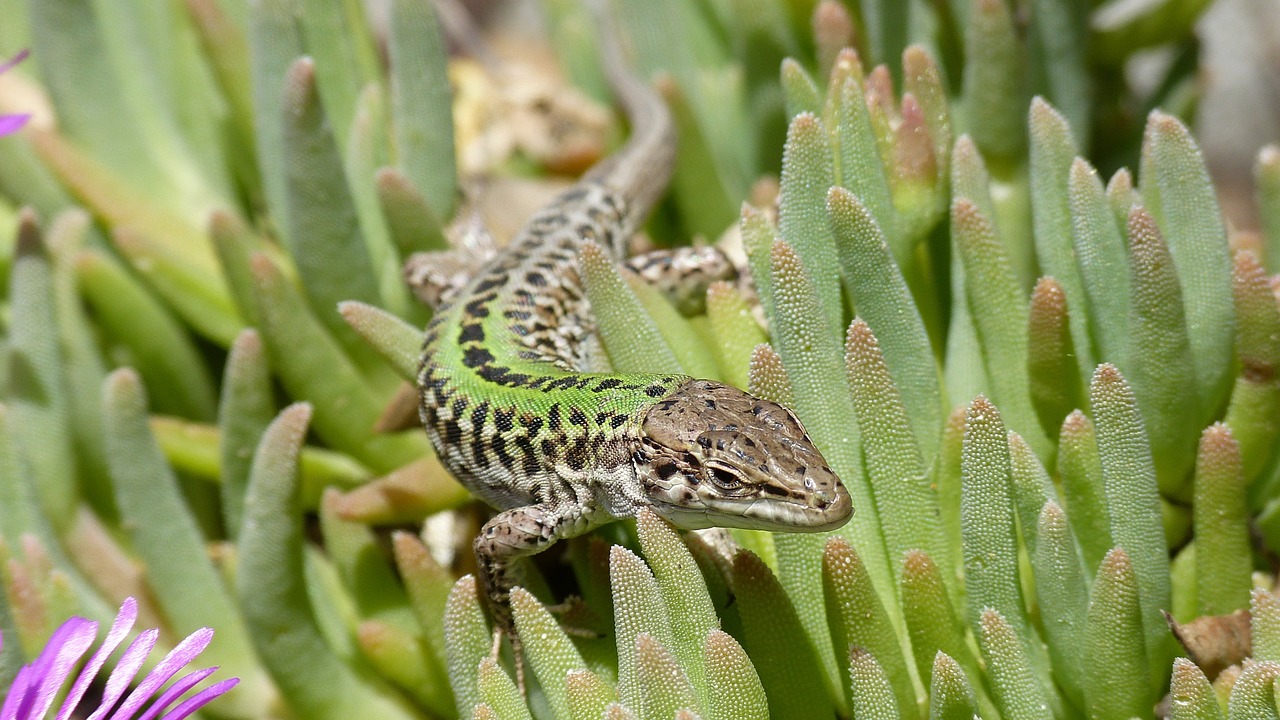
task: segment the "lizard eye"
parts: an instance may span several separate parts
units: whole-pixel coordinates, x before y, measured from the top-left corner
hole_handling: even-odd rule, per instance
[[[743,487],[741,479],[735,472],[719,466],[713,465],[707,467],[704,473],[711,482],[719,489],[728,493],[734,493],[740,491]]]

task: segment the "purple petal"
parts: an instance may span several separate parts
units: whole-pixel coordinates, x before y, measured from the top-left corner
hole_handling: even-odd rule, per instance
[[[191,673],[178,680],[159,697],[138,720],[151,720],[163,711],[179,697],[219,668],[215,666]]]
[[[0,136],[13,133],[21,129],[31,118],[31,114],[16,114],[14,115],[0,115]]]
[[[29,664],[21,667],[9,689],[4,705],[0,710],[0,720],[17,720],[19,708],[27,696],[32,681],[35,675],[33,666]]]
[[[159,632],[155,629],[150,629],[139,634],[125,651],[107,681],[100,706],[89,716],[89,720],[101,720],[117,703],[155,645]]]
[[[170,713],[165,715],[161,720],[182,720],[206,704],[229,690],[239,682],[239,678],[228,678],[204,689],[181,704]]]
[[[76,706],[108,658],[125,638],[135,622],[137,614],[137,604],[134,598],[128,596],[123,603],[102,645],[89,660],[80,674],[56,716],[56,720],[68,720]]]
[[[54,633],[33,665],[32,685],[27,692],[27,699],[18,710],[19,717],[43,718],[76,664],[96,639],[97,623],[80,617],[72,617],[63,623]]]
[[[27,58],[30,52],[29,49],[23,49],[15,56],[6,62],[0,65],[0,73],[4,73]]]
[[[112,720],[129,720],[158,689],[183,667],[189,663],[207,647],[215,632],[210,628],[201,628],[183,640],[149,673],[115,713],[111,716]]]

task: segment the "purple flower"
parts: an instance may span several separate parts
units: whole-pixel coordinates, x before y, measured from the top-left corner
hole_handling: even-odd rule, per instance
[[[39,720],[44,718],[75,667],[97,638],[98,623],[79,617],[71,617],[55,631],[38,658],[20,669],[0,710],[0,720]],[[124,651],[105,683],[100,701],[93,707],[81,708],[78,716],[98,720],[107,717],[130,720],[154,697],[163,685],[193,660],[212,641],[213,629],[203,628],[184,639],[125,697],[131,682],[155,645],[159,631],[150,629],[140,633]],[[194,693],[171,710],[167,709],[184,694],[218,669],[214,667],[191,672],[178,680],[155,699],[137,720],[180,720],[236,685],[237,677],[223,680]],[[103,643],[86,663],[56,714],[56,720],[68,720],[108,658],[129,634],[137,615],[137,602],[131,597],[125,600]]]
[[[19,130],[27,123],[31,116],[30,114],[14,114],[10,115],[0,115],[0,136],[10,134]],[[29,51],[25,49],[8,61],[0,64],[0,74],[4,73],[25,59],[28,55]]]

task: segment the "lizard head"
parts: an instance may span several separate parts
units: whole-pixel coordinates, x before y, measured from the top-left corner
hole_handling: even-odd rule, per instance
[[[853,513],[849,494],[805,432],[795,415],[783,406],[751,396],[735,388],[708,380],[690,380],[652,406],[643,417],[635,463],[638,477],[656,512],[679,527],[694,529],[714,526],[787,531],[826,531],[843,525]]]

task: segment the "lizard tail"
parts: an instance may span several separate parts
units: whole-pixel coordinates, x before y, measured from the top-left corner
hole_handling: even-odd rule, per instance
[[[622,54],[624,38],[607,8],[608,0],[591,0],[588,4],[594,12],[599,29],[602,69],[617,100],[626,113],[630,127],[630,135],[623,147],[588,171],[585,178],[603,184],[629,200],[628,214],[630,226],[622,237],[629,237],[645,219],[669,183],[674,165],[677,137],[674,122],[665,103],[653,86],[634,71]]]

